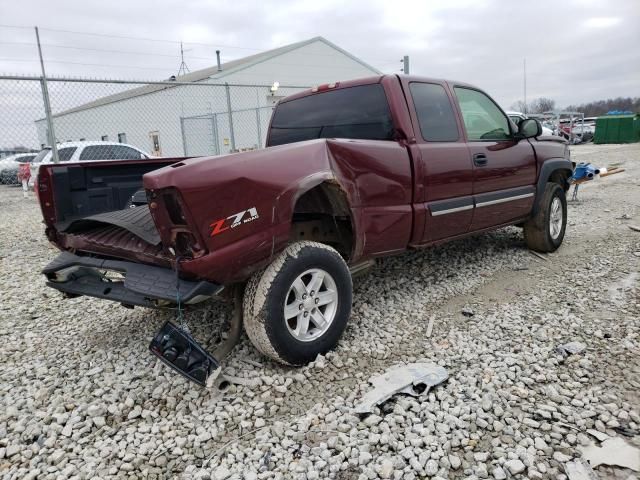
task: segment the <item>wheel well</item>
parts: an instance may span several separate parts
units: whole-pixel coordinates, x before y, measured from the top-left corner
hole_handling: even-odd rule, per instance
[[[568,182],[569,176],[570,178],[571,173],[566,170],[562,170],[558,169],[553,171],[549,177],[548,182],[552,183],[556,183],[563,187],[566,192],[570,186]]]
[[[346,195],[339,185],[329,182],[325,182],[308,191],[298,198],[294,207],[290,237],[292,241],[308,240],[322,243],[332,246],[346,259],[350,258],[354,244],[353,235],[353,227],[351,213]]]

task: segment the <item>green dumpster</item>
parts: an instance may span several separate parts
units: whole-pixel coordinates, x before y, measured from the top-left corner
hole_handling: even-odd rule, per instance
[[[599,117],[596,122],[596,128],[594,136],[594,143],[599,144],[605,144],[628,143],[640,142],[640,114],[626,114],[624,115],[611,115]]]

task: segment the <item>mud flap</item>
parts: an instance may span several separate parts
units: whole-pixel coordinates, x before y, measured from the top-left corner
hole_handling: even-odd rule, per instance
[[[199,345],[191,335],[168,320],[152,339],[149,350],[164,363],[195,383],[204,387],[210,375],[214,373],[219,367],[218,361]]]

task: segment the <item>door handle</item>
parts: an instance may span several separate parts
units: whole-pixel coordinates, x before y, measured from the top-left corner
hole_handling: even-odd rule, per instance
[[[484,166],[488,163],[488,159],[484,153],[478,153],[473,155],[473,159],[474,165],[479,166]]]

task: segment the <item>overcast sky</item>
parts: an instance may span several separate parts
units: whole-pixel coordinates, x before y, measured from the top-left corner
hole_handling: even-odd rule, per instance
[[[193,70],[215,64],[215,47],[222,49],[223,61],[248,55],[267,49],[321,35],[384,72],[397,72],[401,67],[400,58],[407,53],[411,60],[411,73],[464,81],[484,88],[506,108],[523,97],[523,60],[526,56],[528,99],[544,96],[554,98],[559,106],[618,96],[640,96],[640,0],[557,0],[553,1],[473,0],[369,1],[317,0],[309,2],[291,2],[284,0],[238,0],[225,2],[212,0],[136,0],[107,2],[67,0],[0,0],[0,73],[38,74],[38,68],[33,29],[7,27],[40,25],[48,74],[98,77],[160,79],[175,73],[179,65],[179,44],[170,42],[184,40],[188,66]],[[75,34],[71,32],[91,32],[98,34],[140,38],[132,39]]]

